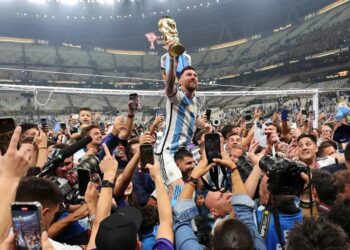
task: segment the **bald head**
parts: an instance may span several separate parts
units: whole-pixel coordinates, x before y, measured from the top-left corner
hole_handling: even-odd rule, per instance
[[[205,202],[206,207],[210,210],[211,214],[213,214],[215,218],[220,218],[225,216],[230,213],[233,209],[231,204],[231,200],[232,194],[227,192],[228,193],[222,193],[218,191],[217,192],[213,192],[209,191],[206,197]]]

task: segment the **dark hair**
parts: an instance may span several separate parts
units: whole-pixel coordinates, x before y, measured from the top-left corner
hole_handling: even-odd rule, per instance
[[[182,160],[186,157],[193,157],[193,154],[191,152],[184,148],[180,148],[175,154],[174,156],[175,162],[180,161],[178,160]]]
[[[350,143],[348,143],[345,148],[344,152],[345,160],[348,162],[350,162]]]
[[[134,153],[132,151],[132,146],[136,144],[139,144],[140,142],[141,141],[137,138],[133,138],[135,139],[131,139],[128,143],[125,150],[125,153],[128,161],[130,161],[134,155]]]
[[[350,197],[343,201],[336,204],[327,215],[327,218],[332,222],[340,226],[347,234],[348,238],[350,238]]]
[[[316,139],[315,135],[306,133],[301,134],[297,139],[297,143],[298,142],[302,139],[304,138],[308,138],[313,142],[315,143],[313,144],[317,144],[317,137]]]
[[[143,218],[141,226],[139,231],[141,232],[139,233],[146,234],[151,233],[153,230],[155,225],[159,223],[158,210],[156,206],[151,205],[147,205],[141,208],[141,210],[142,216]]]
[[[88,107],[83,107],[79,109],[79,115],[81,111],[88,111],[92,113],[92,109]]]
[[[336,178],[330,173],[328,171],[322,170],[312,170],[312,186],[316,189],[317,193],[318,196],[321,202],[326,204],[330,206],[332,206],[334,202],[336,199],[338,187],[338,182]]]
[[[36,166],[31,166],[33,167],[29,167],[27,171],[26,176],[35,176],[39,174],[40,172],[41,174],[41,168]]]
[[[241,139],[241,137],[238,133],[232,132],[231,132],[227,134],[226,139],[227,141],[231,136],[235,136],[233,135],[240,137]]]
[[[318,148],[319,150],[318,149],[317,156],[320,157],[322,155],[324,150],[329,147],[333,147],[336,151],[337,149],[337,145],[334,141],[330,140],[326,140],[322,141]]]
[[[227,125],[226,125],[221,129],[221,133],[224,139],[227,140],[228,137],[227,137],[230,132],[231,134],[232,130],[233,128],[234,130],[235,126],[231,124]]]
[[[41,203],[43,207],[51,207],[61,203],[63,200],[61,192],[55,184],[48,180],[43,178],[37,177],[24,177],[19,183],[16,193],[16,201],[23,202],[32,202],[37,201]]]
[[[316,221],[312,220],[307,220],[300,224],[296,224],[294,228],[289,232],[287,241],[287,245],[286,249],[291,250],[313,250],[318,249],[327,250],[331,250],[335,249],[340,250],[347,250],[347,241],[348,239],[346,233],[337,225],[325,220],[320,220]]]
[[[215,228],[214,235],[212,240],[213,250],[253,250],[254,248],[252,237],[246,225],[238,220],[229,219],[229,220],[224,221]]]
[[[90,125],[82,129],[81,133],[81,137],[83,137],[88,136],[91,130],[96,128],[99,129],[99,126],[95,125]]]
[[[189,65],[190,66],[186,66],[185,69],[184,67],[180,73],[178,78],[180,79],[184,72],[188,70],[192,70],[196,72],[196,69],[193,67]]]
[[[37,125],[32,123],[24,123],[19,126],[22,128],[21,134],[25,133],[27,130],[28,132],[28,130],[33,128],[38,129]]]

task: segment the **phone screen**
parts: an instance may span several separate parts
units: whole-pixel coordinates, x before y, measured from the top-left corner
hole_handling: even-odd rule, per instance
[[[16,127],[16,124],[14,119],[12,118],[0,118],[0,150],[2,155],[4,155],[6,152],[9,146],[11,139],[12,136]]]
[[[12,213],[13,230],[15,235],[16,243],[17,246],[16,249],[31,250],[41,250],[41,235],[42,231],[41,224],[41,207],[40,203],[36,202],[32,203],[13,203],[11,207]]]
[[[62,130],[66,130],[67,128],[65,123],[60,123],[60,127]]]
[[[150,144],[141,144],[140,146],[141,164],[141,170],[144,172],[149,172],[149,170],[145,168],[147,164],[154,164],[154,159],[153,146]]]
[[[216,133],[211,133],[213,134],[206,134],[205,137],[205,150],[209,165],[211,163],[212,163],[214,158],[221,158],[220,139],[220,135]]]
[[[288,119],[288,111],[289,110],[285,109],[283,111],[282,109],[281,118],[282,121],[287,121]]]
[[[84,197],[87,187],[88,184],[91,178],[91,174],[89,170],[83,169],[79,169],[77,170],[78,176],[79,194],[80,196]]]
[[[207,109],[206,112],[206,117],[208,121],[210,121],[211,115],[211,109]]]
[[[133,110],[137,110],[138,108],[138,94],[130,94],[129,96],[129,100],[133,102],[132,104],[132,108]]]
[[[264,148],[268,147],[267,146],[267,137],[265,133],[265,131],[266,125],[259,122],[256,122],[255,127],[254,140],[259,143],[258,145]]]

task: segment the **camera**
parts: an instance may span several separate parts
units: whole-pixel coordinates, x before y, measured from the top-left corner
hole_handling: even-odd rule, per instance
[[[221,123],[222,122],[218,119],[215,119],[212,121],[212,125],[215,127],[219,127]]]
[[[296,162],[285,159],[277,159],[270,156],[265,156],[260,160],[259,165],[260,169],[266,173],[269,178],[268,183],[268,189],[272,195],[299,195],[303,190],[304,184],[304,180],[302,179],[300,174],[303,172],[307,174],[309,170],[307,166]]]
[[[81,199],[79,199],[79,191],[78,178],[76,172],[73,168],[73,171],[70,171],[65,177],[65,178],[53,176],[52,176],[48,179],[53,182],[60,190],[64,198],[65,203],[74,204],[79,204],[81,203]],[[91,155],[83,160],[77,167],[79,169],[83,169],[88,170],[92,173],[96,173],[100,172],[98,167],[100,162],[98,158],[94,155]]]
[[[245,156],[243,155],[239,157],[236,163],[237,168],[240,174],[243,181],[244,183],[248,178],[253,169],[253,165],[249,159]]]

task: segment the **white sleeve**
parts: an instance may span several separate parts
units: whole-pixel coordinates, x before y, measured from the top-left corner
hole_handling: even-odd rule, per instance
[[[58,250],[82,250],[82,247],[75,245],[68,245],[60,243],[51,239],[49,239],[49,240],[53,247],[53,249]]]
[[[182,100],[184,98],[184,94],[181,90],[180,92],[176,87],[176,93],[170,96],[168,96],[169,101],[174,104],[179,104]]]

